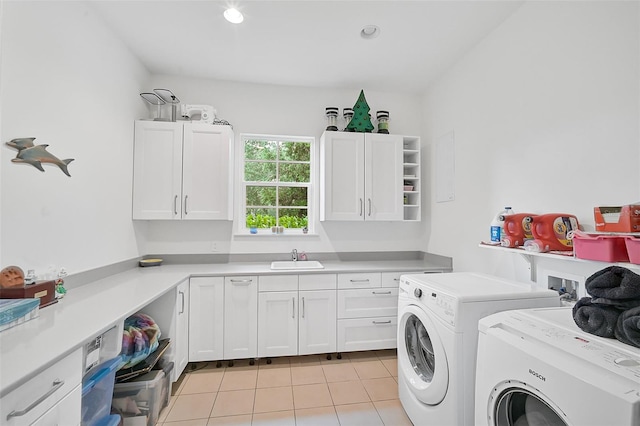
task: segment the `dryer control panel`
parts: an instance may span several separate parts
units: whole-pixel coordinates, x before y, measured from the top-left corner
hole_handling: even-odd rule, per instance
[[[406,298],[415,301],[416,304],[428,309],[432,313],[451,326],[455,326],[457,306],[457,299],[452,296],[428,287],[423,284],[415,282],[409,279],[403,278],[400,283],[400,297]]]

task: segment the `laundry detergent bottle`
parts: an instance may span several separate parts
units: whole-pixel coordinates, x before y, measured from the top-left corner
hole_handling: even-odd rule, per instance
[[[504,216],[510,215],[514,215],[512,208],[507,206],[501,212],[497,213],[491,223],[490,229],[491,243],[496,244],[501,244],[501,240],[504,234]]]

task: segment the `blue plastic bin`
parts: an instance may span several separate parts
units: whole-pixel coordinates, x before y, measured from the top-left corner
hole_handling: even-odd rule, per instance
[[[108,419],[110,416],[116,370],[121,361],[119,356],[95,367],[94,373],[83,379],[82,386],[82,426],[94,426],[106,424],[110,424]],[[106,419],[107,423],[102,423]]]

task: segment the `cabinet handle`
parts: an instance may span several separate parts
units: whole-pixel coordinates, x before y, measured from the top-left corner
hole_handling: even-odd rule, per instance
[[[184,209],[185,217],[188,213],[187,206],[187,203],[188,195],[185,195],[184,204]]]
[[[184,292],[180,291],[179,290],[179,294],[181,295],[181,312],[180,310],[179,314],[183,314],[184,313],[185,301],[185,296]]]
[[[305,300],[303,296],[302,298],[302,318],[306,317],[305,316]]]
[[[397,282],[401,280],[398,278],[395,278],[392,280]]]
[[[363,216],[363,199],[361,198],[359,199],[360,205],[360,211],[359,216]]]
[[[368,216],[371,216],[371,200],[369,197],[368,202]]]
[[[253,281],[250,279],[243,279],[241,280],[231,279],[230,282],[235,285],[248,285]]]
[[[59,389],[61,387],[65,384],[64,380],[55,379],[52,384],[52,388],[39,398],[26,408],[23,410],[16,411],[16,410],[11,411],[7,416],[6,419],[9,420],[13,417],[17,417],[22,416],[26,414],[37,406]]]
[[[375,324],[390,324],[391,322],[391,320],[386,320],[388,321],[372,321],[374,325]]]
[[[391,291],[380,292],[372,291],[372,294],[376,295],[381,294],[391,294]]]
[[[295,318],[295,297],[292,297],[292,303],[293,307],[292,312],[292,318]]]
[[[177,200],[178,196],[176,195],[175,194],[174,201],[174,214],[176,215],[178,214],[177,209]]]
[[[354,283],[363,282],[369,282],[369,279],[361,279],[353,280],[355,279],[350,279],[350,282]]]

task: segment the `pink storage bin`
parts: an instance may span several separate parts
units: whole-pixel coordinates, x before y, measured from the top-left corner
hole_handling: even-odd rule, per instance
[[[625,236],[625,242],[630,264],[631,263],[636,264],[640,264],[640,238],[629,236]]]
[[[578,231],[574,233],[573,239],[574,253],[576,258],[608,262],[629,262],[629,257],[627,252],[626,239],[624,236],[607,235],[592,235]]]

